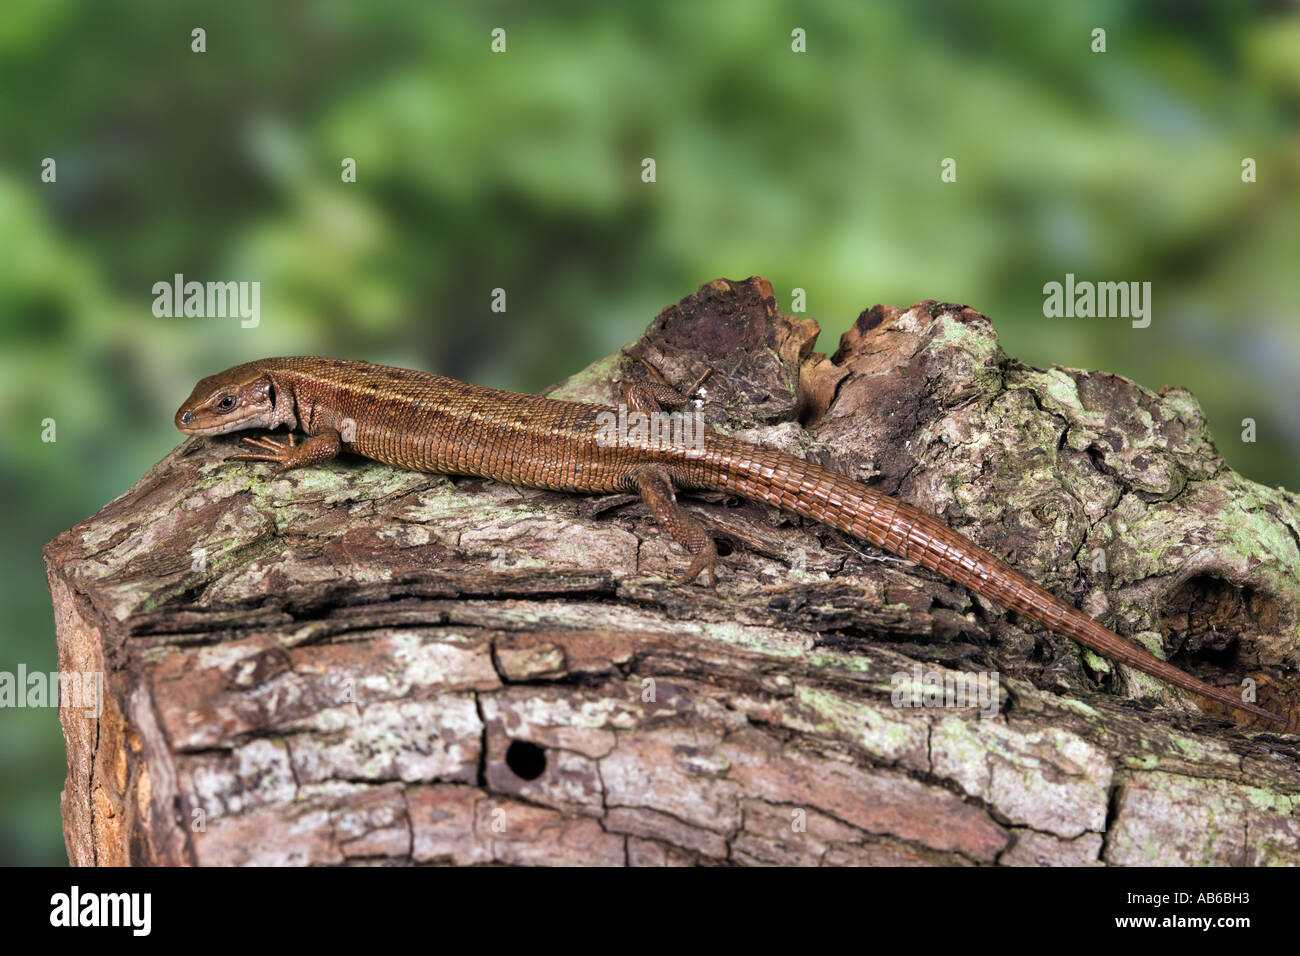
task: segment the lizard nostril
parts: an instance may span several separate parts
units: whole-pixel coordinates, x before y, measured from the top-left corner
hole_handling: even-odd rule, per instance
[[[180,418],[181,423],[187,425],[192,423],[194,416],[191,411],[185,411]]]

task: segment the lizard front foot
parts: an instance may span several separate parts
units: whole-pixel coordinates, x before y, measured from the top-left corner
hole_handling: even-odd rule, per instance
[[[288,437],[287,444],[268,437],[243,437],[242,441],[250,445],[264,449],[269,453],[260,454],[254,453],[232,455],[229,460],[258,461],[265,461],[280,465],[279,471],[283,471],[292,466],[291,461],[296,451],[296,442],[295,437],[291,432]]]
[[[287,443],[274,440],[268,437],[244,437],[243,441],[266,452],[262,454],[253,453],[230,456],[232,460],[265,461],[278,465],[276,473],[305,465],[319,463],[334,458],[341,450],[341,440],[337,431],[330,430],[313,435],[300,445],[296,444],[294,435],[290,432]]]

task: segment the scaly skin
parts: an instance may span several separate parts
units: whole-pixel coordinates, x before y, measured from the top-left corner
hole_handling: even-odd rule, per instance
[[[176,414],[176,426],[187,434],[212,434],[285,425],[311,436],[301,444],[245,438],[262,451],[234,457],[275,463],[282,470],[325,461],[344,450],[403,468],[428,472],[473,475],[524,486],[579,493],[638,492],[659,522],[694,558],[682,582],[714,569],[715,544],[702,525],[675,504],[675,490],[708,489],[728,492],[791,511],[858,537],[934,571],[1109,658],[1248,713],[1282,723],[1286,720],[1225,690],[1204,683],[1125,640],[933,518],[900,501],[818,465],[705,430],[702,442],[606,441],[597,416],[615,411],[606,406],[565,402],[477,386],[417,371],[318,357],[290,357],[249,362],[202,380]],[[627,405],[646,412],[685,403],[687,396],[663,385],[638,385],[627,390]]]

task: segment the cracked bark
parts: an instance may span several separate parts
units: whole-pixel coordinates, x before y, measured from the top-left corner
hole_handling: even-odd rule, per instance
[[[915,568],[826,528],[716,494],[682,498],[725,543],[720,588],[678,587],[636,573],[677,574],[685,557],[630,496],[595,499],[419,474],[349,458],[274,478],[256,464],[228,462],[238,436],[184,442],[119,499],[45,548],[63,670],[106,672],[105,714],[96,721],[62,709],[69,761],[62,807],[68,854],[74,864],[956,864],[1300,863],[1300,774],[1295,737],[1243,726]],[[647,359],[678,384],[714,365],[708,417],[734,434],[815,459],[930,511],[1109,625],[1212,683],[1254,677],[1261,701],[1289,715],[1300,712],[1293,676],[1300,647],[1300,501],[1237,476],[1218,457],[1195,399],[1181,388],[1151,392],[1112,374],[1028,367],[1003,354],[988,320],[959,305],[866,310],[831,358],[814,352],[816,323],[782,315],[765,280],[711,283],[656,318],[640,341],[552,389],[553,396],[611,402]],[[998,672],[1005,699],[995,717],[960,707],[895,708],[891,682],[919,665],[927,673]]]

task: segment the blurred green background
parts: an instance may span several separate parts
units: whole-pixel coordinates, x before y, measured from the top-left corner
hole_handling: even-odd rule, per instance
[[[0,10],[0,476],[5,509],[0,670],[54,668],[54,632],[39,548],[119,494],[180,440],[170,418],[198,377],[262,355],[320,353],[425,368],[488,384],[535,391],[632,340],[658,311],[714,277],[767,276],[784,308],[800,286],[829,352],[863,307],[932,298],[968,303],[993,318],[1007,352],[1034,364],[1106,368],[1150,386],[1184,384],[1201,398],[1228,463],[1261,482],[1300,486],[1300,135],[1300,13],[1292,4],[1165,2],[578,3],[232,2],[6,0]],[[65,757],[55,711],[0,711],[0,863],[64,862],[57,804]],[[1142,331],[1122,319],[1044,319],[1042,286],[1070,272],[1082,279],[1152,281],[1154,321]],[[155,318],[151,286],[180,272],[190,279],[260,281],[262,324],[251,330],[230,319]],[[357,183],[340,182],[341,159],[356,158]],[[491,28],[506,28],[506,53],[490,52]],[[1259,182],[1241,182],[1242,158],[1257,160]],[[957,160],[957,182],[940,182],[942,158]],[[657,160],[657,183],[641,182],[642,158]],[[1258,421],[1258,442],[1240,441],[1244,417]],[[1093,28],[1106,28],[1107,53],[1091,52]],[[205,28],[207,53],[191,52],[192,28]],[[58,442],[41,442],[41,421],[56,419]],[[43,158],[57,160],[57,182],[40,181]],[[806,30],[807,53],[792,53],[792,29]],[[496,287],[507,290],[506,313],[489,308]]]

